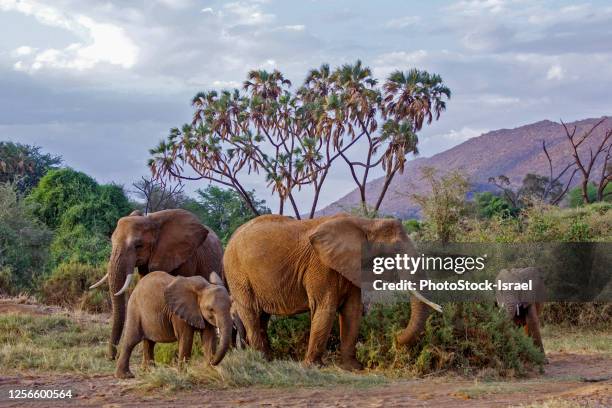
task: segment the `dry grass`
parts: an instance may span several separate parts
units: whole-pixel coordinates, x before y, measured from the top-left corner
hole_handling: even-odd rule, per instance
[[[257,386],[264,387],[307,387],[345,385],[362,387],[381,384],[387,381],[384,376],[351,373],[336,367],[317,368],[313,367],[306,367],[297,361],[278,360],[266,361],[259,352],[248,350],[233,350],[228,353],[220,365],[213,367],[203,360],[198,359],[181,368],[166,366],[155,367],[141,374],[142,383],[146,389],[162,388],[169,391],[202,387],[219,389],[221,388]]]
[[[612,331],[610,327],[598,329],[588,329],[582,328],[578,329],[565,326],[551,325],[545,325],[542,330],[542,334],[545,350],[548,352],[563,352],[581,354],[601,354],[612,355]]]

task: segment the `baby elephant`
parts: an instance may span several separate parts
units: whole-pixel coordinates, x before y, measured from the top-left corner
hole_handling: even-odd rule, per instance
[[[499,272],[496,281],[500,281],[503,283],[518,284],[531,282],[531,290],[497,290],[496,295],[497,305],[505,310],[509,318],[513,320],[515,324],[524,327],[525,331],[533,340],[543,353],[544,351],[543,343],[541,338],[539,318],[542,308],[542,302],[545,298],[545,287],[539,269],[534,267],[522,268],[506,269]]]
[[[185,277],[175,277],[163,271],[156,271],[148,274],[137,284],[128,302],[126,323],[115,375],[119,378],[128,378],[133,376],[129,369],[129,361],[133,348],[143,340],[143,365],[146,366],[154,361],[154,346],[156,342],[165,343],[179,341],[179,361],[188,360],[191,354],[194,332],[200,332],[205,355],[209,358],[212,365],[218,364],[223,358],[231,343],[232,335],[231,299],[220,277],[214,271],[210,277],[210,282],[201,276]],[[215,330],[218,328],[220,333],[219,348],[215,351]]]

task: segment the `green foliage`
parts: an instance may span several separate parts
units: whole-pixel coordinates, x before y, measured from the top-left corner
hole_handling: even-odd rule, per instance
[[[19,291],[33,288],[35,280],[44,273],[48,257],[48,246],[51,239],[51,233],[44,225],[31,215],[28,207],[13,185],[6,183],[0,183],[0,292],[12,294]]]
[[[585,205],[582,195],[582,190],[581,186],[577,186],[569,191],[568,196],[568,203],[571,208],[581,207]],[[593,203],[597,201],[597,186],[593,183],[589,183],[587,186],[587,195],[590,203]],[[604,190],[604,201],[608,202],[612,201],[612,184],[608,184]]]
[[[28,197],[28,201],[33,204],[34,213],[51,228],[55,230],[55,235],[51,248],[51,262],[53,267],[65,262],[77,262],[98,265],[104,262],[110,254],[110,236],[119,218],[128,214],[133,209],[121,186],[113,184],[99,186],[96,181],[83,173],[71,169],[51,170]]]
[[[466,219],[456,240],[463,242],[500,242],[515,243],[538,242],[609,242],[612,238],[612,203],[601,202],[573,209],[562,209],[554,206],[538,205],[523,209],[518,218],[507,219],[500,217],[482,220],[474,219]]]
[[[56,266],[68,262],[73,262],[84,263],[95,266],[103,264],[108,260],[111,250],[111,244],[109,238],[97,232],[90,230],[85,226],[80,223],[71,228],[62,228],[58,229],[50,247],[51,261],[52,266]]]
[[[441,176],[437,175],[434,168],[428,167],[421,169],[422,175],[429,185],[431,189],[430,195],[421,195],[415,194],[411,197],[421,208],[422,215],[426,221],[424,230],[424,234],[431,240],[436,240],[444,242],[449,242],[455,239],[459,231],[460,226],[459,223],[467,211],[466,200],[466,195],[470,186],[469,182],[465,176],[459,172],[451,172]]]
[[[0,142],[0,183],[12,183],[20,193],[25,193],[29,191],[38,184],[39,180],[50,170],[55,169],[61,164],[62,160],[60,156],[55,156],[48,154],[44,154],[40,152],[40,147],[10,142]]]
[[[67,168],[49,171],[40,181],[38,185],[31,193],[28,197],[28,201],[34,203],[34,214],[49,227],[53,229],[57,228],[61,224],[61,219],[68,209],[83,202],[96,195],[98,186],[95,180],[83,173]]]
[[[512,206],[512,204],[506,199],[490,192],[476,193],[474,198],[479,218],[485,218],[500,217],[504,218],[513,217],[518,215],[519,209]]]
[[[182,207],[196,214],[203,223],[215,231],[225,245],[233,233],[238,227],[251,219],[255,216],[238,193],[230,189],[222,189],[215,186],[209,186],[205,190],[197,189],[197,199],[188,201]],[[256,199],[253,192],[250,192],[251,201],[261,214],[270,213],[270,209],[265,206],[265,201]]]
[[[87,264],[72,262],[59,265],[43,282],[40,289],[40,299],[46,304],[52,304],[60,306],[72,308],[79,307],[83,310],[94,312],[110,311],[110,304],[105,288],[100,288],[90,291],[89,287],[100,279],[106,272],[105,268],[101,267],[93,267]]]
[[[422,375],[450,370],[465,374],[472,374],[485,370],[499,376],[524,376],[531,368],[541,366],[544,357],[529,337],[506,318],[505,314],[493,305],[467,303],[459,307],[455,304],[445,304],[443,313],[434,313],[429,319],[420,342],[410,349],[398,346],[394,338],[400,329],[405,328],[410,316],[410,303],[406,300],[387,305],[375,304],[362,320],[357,351],[358,360],[368,369],[382,371],[391,376],[410,374]],[[280,358],[302,359],[307,349],[310,323],[308,313],[295,316],[272,318],[268,332],[274,356]],[[328,342],[326,359],[335,361],[340,345],[338,325],[335,324]]]
[[[299,360],[303,359],[307,349],[310,330],[310,317],[308,313],[304,313],[298,315],[286,317],[272,317],[268,327],[268,331],[270,342],[274,357],[278,358]],[[332,328],[328,342],[328,349],[335,351],[339,349],[340,341],[338,324],[336,323]]]
[[[411,372],[419,375],[450,370],[465,374],[472,374],[484,370],[499,376],[516,376],[525,375],[531,368],[541,366],[544,361],[544,356],[525,333],[506,318],[503,312],[493,305],[472,303],[456,304],[446,304],[443,313],[435,313],[428,319],[425,330],[418,344],[409,349],[398,346],[395,341],[397,330],[405,327],[409,318],[409,302],[400,302],[390,305],[375,305],[365,318],[360,329],[363,340],[358,346],[358,356],[364,365],[373,369],[387,369]]]
[[[410,234],[419,232],[422,228],[422,223],[415,219],[410,219],[403,222],[404,227],[407,233]]]

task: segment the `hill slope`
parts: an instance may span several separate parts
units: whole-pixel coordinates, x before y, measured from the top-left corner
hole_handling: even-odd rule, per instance
[[[527,173],[549,175],[548,162],[543,152],[541,144],[545,139],[556,173],[571,161],[571,148],[561,124],[547,120],[534,123],[512,129],[495,130],[468,140],[450,149],[428,158],[418,158],[407,163],[403,174],[396,176],[390,186],[381,207],[382,213],[405,218],[418,217],[419,209],[410,198],[410,194],[427,192],[428,187],[421,179],[420,168],[426,166],[435,168],[444,173],[458,168],[467,175],[474,186],[474,191],[495,190],[488,182],[488,178],[503,174],[510,178],[513,183],[519,184]],[[358,206],[359,200],[358,192],[355,190],[319,211],[320,215],[331,214]],[[605,129],[612,128],[612,117],[607,117],[590,139],[591,146],[602,139]],[[383,179],[379,177],[368,184],[368,203],[372,203],[382,187]],[[570,123],[567,126],[577,126],[577,136],[591,127],[600,119],[593,118]],[[588,153],[588,146],[581,146],[581,156]],[[580,179],[578,173],[574,179],[573,185]],[[601,169],[601,160],[596,169]]]

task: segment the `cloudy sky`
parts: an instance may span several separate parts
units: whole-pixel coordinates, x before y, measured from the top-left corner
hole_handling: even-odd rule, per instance
[[[197,91],[238,86],[249,69],[279,69],[295,83],[301,82],[307,69],[326,62],[333,66],[361,59],[381,79],[392,70],[416,67],[439,73],[454,93],[443,119],[421,132],[421,155],[429,156],[491,129],[510,128],[544,119],[567,121],[612,114],[612,5],[606,1],[475,0],[452,2],[421,2],[332,0],[318,1],[245,0],[230,2],[203,0],[100,1],[96,0],[17,1],[0,0],[0,139],[40,145],[44,150],[62,155],[68,165],[92,175],[100,182],[114,181],[127,185],[147,173],[148,150],[167,134],[169,128],[190,120],[190,99]],[[321,200],[324,205],[353,188],[346,173],[335,174]],[[263,185],[253,181],[253,186],[265,196]],[[188,185],[190,191],[205,183]]]

